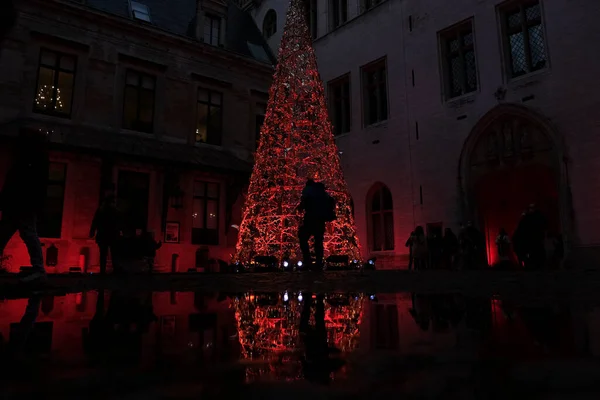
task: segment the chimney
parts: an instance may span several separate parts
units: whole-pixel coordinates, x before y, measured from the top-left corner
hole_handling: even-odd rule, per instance
[[[197,0],[196,23],[196,39],[203,42],[204,38],[204,33],[205,15],[203,7],[203,4],[204,0]]]

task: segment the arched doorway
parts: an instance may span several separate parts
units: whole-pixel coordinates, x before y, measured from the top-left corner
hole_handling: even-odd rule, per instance
[[[495,241],[501,227],[512,237],[522,214],[530,204],[534,204],[547,218],[549,237],[555,237],[563,232],[565,210],[563,172],[563,146],[553,129],[544,119],[524,107],[515,105],[501,105],[490,112],[478,122],[465,143],[460,162],[460,177],[463,193],[463,214],[477,224],[486,237],[488,263],[493,264],[499,261]]]

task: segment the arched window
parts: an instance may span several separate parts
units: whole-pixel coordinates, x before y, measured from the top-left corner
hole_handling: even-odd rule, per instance
[[[266,14],[263,23],[263,34],[265,38],[269,38],[274,35],[277,31],[277,16],[276,12],[271,8]]]
[[[369,208],[368,210],[369,242],[371,251],[381,251],[394,250],[393,202],[391,193],[387,186],[380,184],[376,184],[370,191],[370,195],[367,202]]]

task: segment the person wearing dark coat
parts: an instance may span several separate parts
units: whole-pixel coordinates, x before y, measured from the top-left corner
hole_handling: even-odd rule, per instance
[[[298,232],[300,246],[302,251],[304,264],[307,268],[311,268],[312,264],[312,259],[309,247],[309,240],[313,236],[316,262],[314,268],[321,271],[323,267],[324,249],[324,239],[326,220],[326,209],[330,198],[325,189],[324,185],[309,179],[302,193],[300,205],[298,207],[298,211],[304,211],[304,216],[303,223]]]
[[[120,217],[116,205],[114,196],[108,196],[95,213],[90,230],[90,238],[95,238],[99,248],[100,256],[100,270],[101,274],[105,274],[108,254],[110,250],[114,271],[119,271],[118,256],[118,251],[116,247],[121,231],[120,226]]]
[[[47,192],[49,169],[49,158],[45,144],[46,136],[34,131],[23,132],[19,140],[15,159],[5,179],[0,196],[0,209],[2,216],[0,223],[0,254],[2,254],[6,246],[14,234],[18,232],[28,251],[33,272],[23,279],[26,282],[46,278],[41,244],[37,231],[37,219],[43,210]]]
[[[446,227],[445,232],[443,239],[443,253],[445,262],[444,263],[446,269],[455,269],[456,263],[456,259],[459,249],[459,241],[457,237],[451,229]]]

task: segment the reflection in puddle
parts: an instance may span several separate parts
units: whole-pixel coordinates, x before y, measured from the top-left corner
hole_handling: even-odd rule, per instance
[[[332,294],[328,295],[317,295],[310,293],[286,293],[280,294],[248,294],[234,299],[232,304],[235,312],[243,358],[250,360],[263,360],[265,363],[255,363],[247,368],[247,381],[252,382],[258,376],[269,374],[277,378],[290,379],[301,379],[304,375],[307,379],[322,382],[327,380],[330,374],[342,368],[343,364],[341,360],[334,361],[330,356],[335,354],[352,352],[358,346],[359,332],[364,296]]]
[[[597,356],[600,349],[597,339],[600,328],[598,313],[563,301],[541,305],[514,304],[499,298],[487,299],[445,294],[377,294],[250,293],[235,295],[211,295],[188,292],[127,293],[102,291],[4,301],[0,301],[0,356],[4,362],[0,367],[0,384],[22,394],[43,389],[56,394],[76,388],[76,382],[85,382],[99,392],[113,390],[124,381],[141,389],[168,383],[179,387],[188,384],[200,385],[202,394],[209,388],[229,389],[262,383],[272,385],[277,381],[289,384],[300,381],[329,385],[330,389],[371,394],[386,392],[422,395],[422,390],[461,393],[465,390],[481,390],[482,383],[492,392],[499,393],[529,382],[535,374],[528,370],[552,362],[578,362],[584,357]],[[544,382],[563,382],[556,376],[545,376]],[[574,366],[559,371],[575,371]]]

